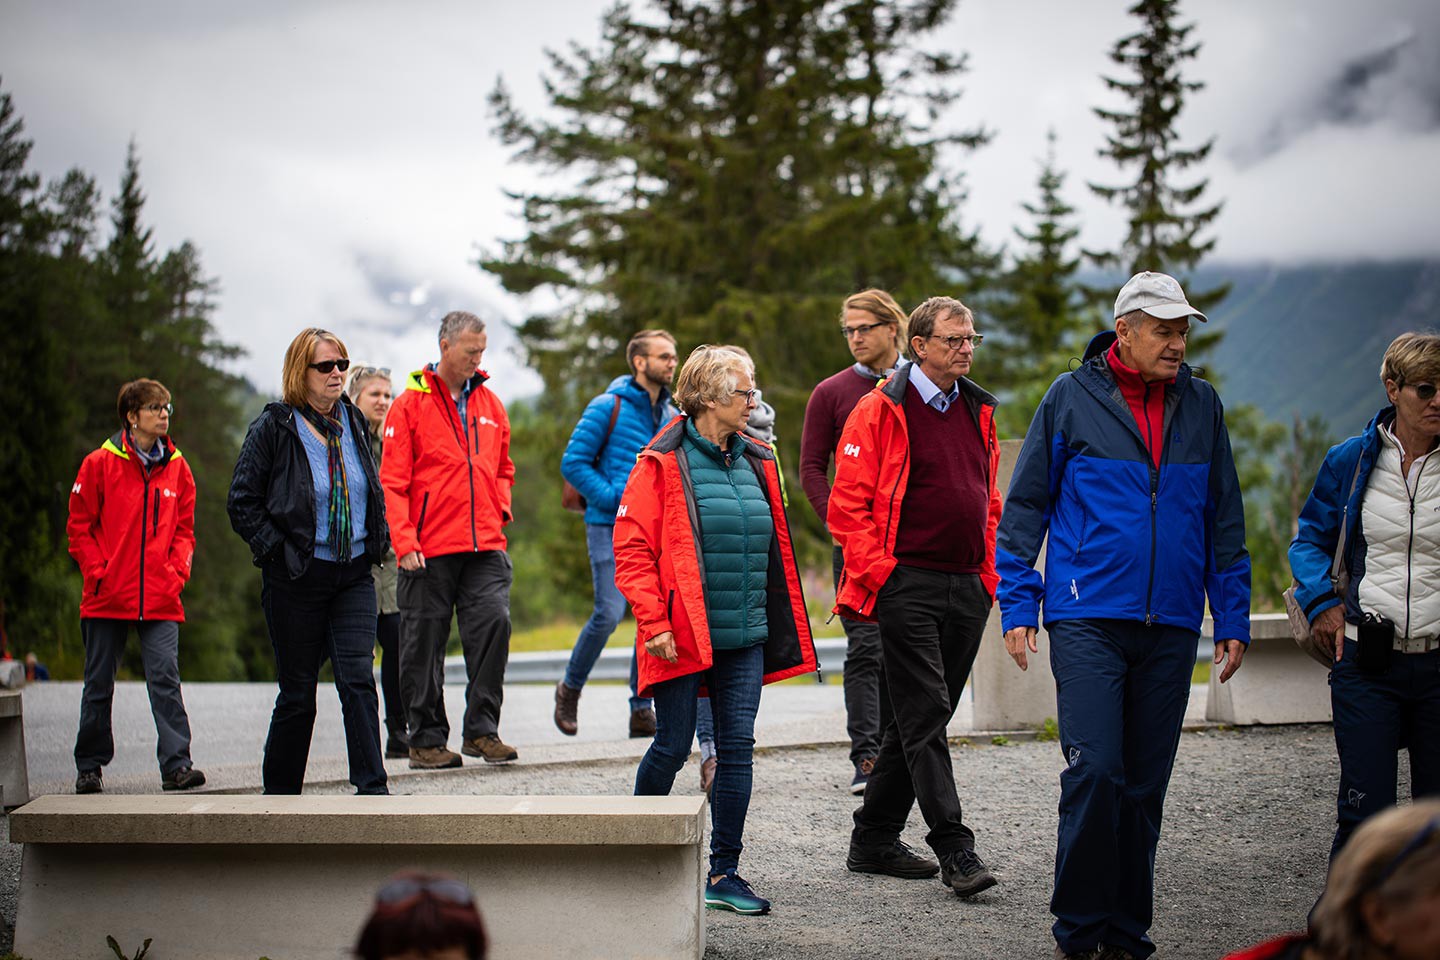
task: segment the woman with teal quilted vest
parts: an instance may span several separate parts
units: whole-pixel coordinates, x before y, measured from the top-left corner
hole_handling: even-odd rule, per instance
[[[617,509],[615,532],[616,584],[629,601],[637,622],[639,695],[654,698],[657,732],[637,771],[635,795],[668,795],[690,752],[696,725],[696,695],[708,695],[713,713],[718,761],[711,794],[711,854],[704,895],[707,907],[754,915],[769,913],[771,902],[756,894],[738,870],[752,785],[754,726],[762,684],[816,670],[816,660],[772,449],[742,433],[756,402],[752,365],[731,349],[700,346],[685,360],[674,390],[681,411],[640,454]]]

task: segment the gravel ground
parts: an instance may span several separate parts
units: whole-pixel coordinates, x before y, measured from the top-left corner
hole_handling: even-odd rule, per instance
[[[1053,865],[1060,754],[1054,743],[1018,741],[1005,745],[957,743],[952,752],[967,820],[977,832],[977,847],[1001,883],[970,901],[960,901],[936,880],[916,881],[852,874],[843,867],[854,800],[842,787],[846,753],[839,747],[778,749],[758,755],[742,872],[776,907],[765,919],[708,912],[706,957],[727,958],[1050,958],[1048,902]],[[1300,923],[1322,884],[1332,823],[1337,767],[1330,728],[1306,726],[1199,732],[1184,735],[1169,794],[1157,868],[1157,919],[1152,931],[1161,960],[1209,960]],[[549,766],[477,768],[399,781],[392,786],[410,793],[627,794],[633,781],[634,761],[602,761]],[[0,955],[9,948],[20,848],[3,842],[0,846]],[[916,810],[905,839],[922,848],[924,828]],[[676,787],[699,787],[694,763],[678,779]],[[1408,794],[1402,762],[1402,795]]]

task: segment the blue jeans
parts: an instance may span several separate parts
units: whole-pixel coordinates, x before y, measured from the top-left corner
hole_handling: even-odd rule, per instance
[[[1085,952],[1102,941],[1144,960],[1155,951],[1147,932],[1153,920],[1153,876],[1164,801],[1180,738],[1195,659],[1198,632],[1177,627],[1106,618],[1056,621],[1049,626],[1050,656],[1056,685],[1060,746],[1066,765],[1060,776],[1059,831],[1051,911],[1056,918],[1052,928],[1057,944],[1067,953]]]
[[[1340,778],[1337,802],[1337,828],[1331,851],[1332,861],[1357,826],[1373,814],[1397,804],[1398,750],[1406,746],[1410,754],[1412,798],[1440,795],[1440,651],[1414,654],[1392,652],[1384,672],[1372,675],[1361,672],[1356,663],[1357,642],[1346,638],[1341,661],[1334,664],[1330,676],[1334,732],[1340,764]]]
[[[565,686],[578,691],[583,688],[592,669],[626,610],[626,600],[615,584],[615,562],[613,548],[613,526],[604,524],[586,524],[587,547],[591,566],[594,601],[592,614],[579,633],[564,675]],[[636,696],[638,680],[635,647],[632,643],[629,683],[631,692],[630,705],[632,711],[650,706],[650,700]]]
[[[715,723],[718,760],[711,801],[712,821],[710,875],[736,870],[743,845],[743,832],[752,789],[754,730],[763,678],[763,643],[737,650],[715,650],[713,667],[707,672],[691,674],[658,684],[653,688],[658,730],[635,775],[635,795],[669,795],[676,776],[688,760],[696,728],[697,694],[702,682],[707,685]]]

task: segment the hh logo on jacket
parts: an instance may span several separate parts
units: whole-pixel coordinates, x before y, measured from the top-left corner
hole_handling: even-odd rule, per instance
[[[858,458],[861,448],[859,444],[850,444],[846,443],[843,450],[844,455]]]

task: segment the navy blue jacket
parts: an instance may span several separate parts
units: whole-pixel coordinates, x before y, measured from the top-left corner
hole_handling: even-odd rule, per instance
[[[1367,545],[1363,531],[1361,506],[1371,472],[1377,460],[1380,448],[1379,424],[1394,425],[1395,410],[1392,405],[1376,413],[1361,435],[1347,439],[1329,450],[1319,470],[1315,483],[1298,519],[1298,532],[1288,551],[1292,573],[1298,585],[1294,596],[1311,620],[1322,611],[1344,600],[1346,620],[1357,624],[1363,619],[1357,600],[1360,581],[1364,578]],[[1345,556],[1341,559],[1350,577],[1349,587],[1343,599],[1335,594],[1329,577],[1342,520],[1347,524]]]
[[[636,383],[633,376],[624,375],[614,379],[605,392],[590,401],[573,430],[561,460],[561,473],[586,499],[585,523],[613,525],[622,493],[638,454],[678,412],[671,402],[669,390],[662,388],[657,402],[652,405],[648,391]],[[613,431],[606,437],[616,398],[620,397],[620,408]]]
[[[1052,384],[1030,424],[1009,488],[998,533],[996,558],[1003,629],[1038,625],[1043,596],[1045,625],[1068,619],[1109,618],[1171,625],[1199,631],[1207,593],[1215,622],[1215,639],[1249,640],[1250,562],[1245,543],[1243,506],[1221,403],[1214,389],[1184,365],[1166,392],[1161,462],[1157,470],[1102,352]],[[1044,579],[1033,567],[1049,532]]]

